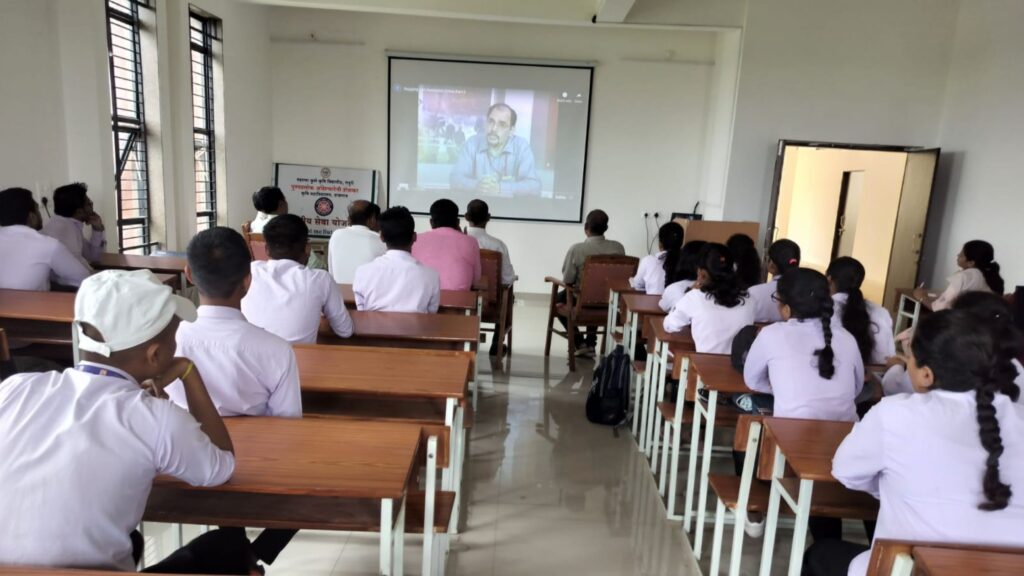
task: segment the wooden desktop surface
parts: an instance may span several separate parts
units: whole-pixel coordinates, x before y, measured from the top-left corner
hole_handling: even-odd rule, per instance
[[[74,319],[74,309],[75,293],[65,292],[47,292],[0,289],[0,319],[14,319],[65,323],[70,324]]]
[[[931,310],[932,303],[937,299],[939,291],[928,289],[928,297],[923,299],[919,299],[913,295],[915,288],[896,288],[897,300],[897,309],[900,301],[900,296],[905,296],[910,299],[921,303],[924,309]],[[931,294],[936,294],[936,296],[931,296]]]
[[[318,340],[322,343],[358,345],[396,345],[437,344],[460,345],[468,342],[475,346],[478,338],[479,330],[478,318],[474,316],[445,314],[354,311],[349,311],[354,325],[354,336],[349,339],[341,339],[322,329]]]
[[[665,316],[666,312],[662,310],[659,304],[661,297],[660,295],[650,295],[639,293],[631,293],[621,295],[622,307],[629,313],[635,313],[643,315]]]
[[[470,291],[441,290],[439,307],[443,309],[463,312],[467,311],[474,312],[477,310],[477,292]],[[356,304],[354,292],[351,284],[339,284],[345,305],[349,308],[354,308]]]
[[[746,385],[742,374],[732,366],[730,355],[718,354],[707,354],[695,353],[690,355],[690,369],[695,371],[702,381],[706,388],[725,393],[747,393],[752,392]]]
[[[776,418],[765,418],[764,422],[768,446],[777,446],[785,457],[788,465],[800,479],[829,482],[837,482],[831,473],[833,458],[839,446],[853,428],[853,423],[845,422]]]
[[[171,274],[178,274],[183,273],[187,262],[185,258],[170,256],[153,256],[104,253],[95,264],[96,269],[147,269],[157,272]]]
[[[1018,553],[917,546],[913,548],[913,556],[915,563],[915,574],[926,576],[960,576],[966,574],[975,574],[989,576],[1009,576],[1024,573],[1024,550]]]
[[[620,294],[626,294],[630,293],[637,294],[642,294],[642,292],[633,288],[629,281],[624,279],[616,279],[609,281],[609,289]]]

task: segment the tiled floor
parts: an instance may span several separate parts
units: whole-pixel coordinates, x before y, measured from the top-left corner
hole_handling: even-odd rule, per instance
[[[470,443],[465,488],[466,515],[464,532],[454,540],[447,574],[482,576],[570,574],[607,575],[688,575],[701,573],[679,523],[667,521],[647,461],[639,454],[627,428],[619,432],[587,422],[583,409],[594,363],[581,361],[575,374],[568,373],[564,340],[556,338],[551,359],[543,358],[543,328],[547,311],[543,301],[528,300],[516,306],[514,356],[503,365],[481,364],[482,393]],[[379,540],[375,534],[301,532],[268,571],[272,576],[369,575],[377,574]],[[168,528],[147,525],[147,537],[165,545],[148,547],[148,558],[158,558],[172,544]],[[419,574],[420,546],[416,536],[406,536],[406,574]],[[762,540],[746,540],[743,574],[756,574]],[[784,573],[789,551],[789,532],[781,529],[773,573]],[[716,460],[715,468],[732,469],[731,459]],[[731,538],[731,527],[726,528],[725,555]],[[710,546],[711,526],[709,522],[704,549]],[[708,569],[706,553],[700,568]]]

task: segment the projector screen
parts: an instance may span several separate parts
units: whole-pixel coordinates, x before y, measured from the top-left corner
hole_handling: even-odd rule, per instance
[[[493,218],[566,222],[578,222],[582,220],[592,67],[585,66],[495,63],[394,56],[389,58],[389,127],[388,206],[403,205],[415,213],[428,213],[430,205],[439,198],[451,198],[464,210],[468,201],[479,197],[488,203]]]

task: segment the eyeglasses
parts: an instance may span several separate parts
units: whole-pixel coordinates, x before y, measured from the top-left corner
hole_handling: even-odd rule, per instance
[[[777,292],[773,293],[772,292],[771,299],[772,301],[778,303],[784,303],[782,299],[779,296]]]

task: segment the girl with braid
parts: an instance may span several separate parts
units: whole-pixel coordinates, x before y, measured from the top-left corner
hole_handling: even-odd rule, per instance
[[[977,314],[967,310],[946,310],[921,320],[914,338],[908,368],[916,394],[889,396],[871,409],[840,446],[833,460],[833,476],[848,488],[869,492],[881,500],[876,533],[878,538],[973,545],[1020,546],[1024,532],[1024,416],[1024,408],[1016,402],[1021,390],[1013,381],[1018,371],[1011,362],[1018,349],[1017,335],[979,321]],[[820,575],[865,575],[870,555],[867,546],[834,540],[816,542],[805,555],[805,574]]]
[[[865,364],[884,364],[890,358],[896,355],[892,318],[887,310],[865,299],[860,289],[866,274],[864,266],[856,259],[849,257],[839,257],[830,264],[827,270],[827,275],[834,305],[834,321],[843,327],[854,336]]]

